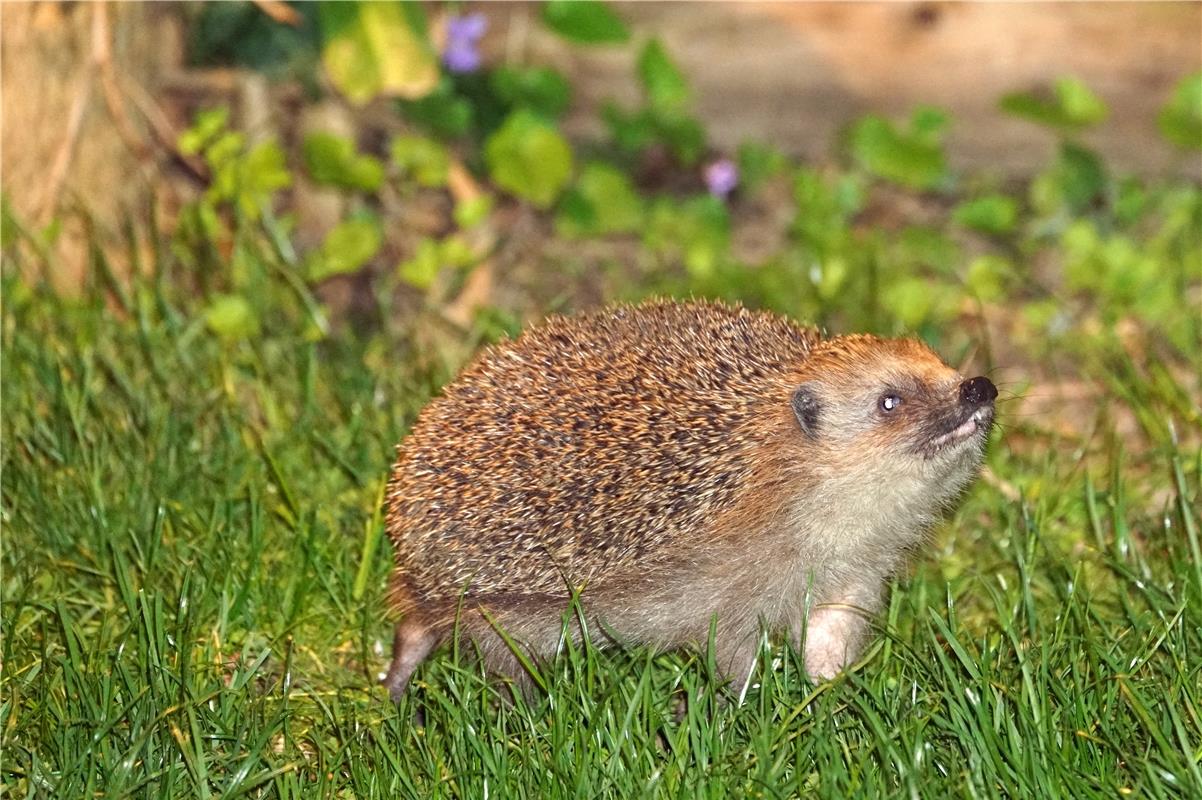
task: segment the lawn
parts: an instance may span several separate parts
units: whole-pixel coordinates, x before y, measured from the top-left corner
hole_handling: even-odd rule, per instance
[[[1110,411],[1087,438],[1058,433],[1005,409],[981,480],[892,596],[876,642],[853,671],[817,688],[803,679],[795,653],[766,641],[757,681],[740,704],[715,691],[704,655],[569,649],[545,674],[548,691],[510,705],[464,653],[444,652],[419,671],[415,685],[398,706],[376,684],[390,631],[382,595],[390,558],[377,509],[393,449],[425,399],[450,375],[442,363],[385,338],[337,332],[321,340],[281,312],[263,317],[255,335],[235,343],[212,334],[211,316],[185,294],[151,278],[119,292],[99,281],[73,300],[59,297],[8,272],[3,289],[3,782],[7,797],[559,797],[877,795],[1196,797],[1202,795],[1202,578],[1198,509],[1200,455],[1195,427],[1168,435],[1169,414],[1188,385],[1083,343],[1084,372],[1101,386],[1128,387],[1112,401],[1167,432],[1161,437],[1115,435]]]

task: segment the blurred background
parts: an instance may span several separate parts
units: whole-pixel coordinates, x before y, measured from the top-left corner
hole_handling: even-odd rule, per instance
[[[1202,45],[1202,6],[1196,3],[549,3],[127,4],[39,2],[3,4],[3,166],[6,264],[26,281],[78,293],[101,271],[118,284],[158,269],[194,297],[219,333],[235,339],[280,310],[272,285],[303,293],[302,321],[323,332],[348,326],[362,335],[387,331],[457,363],[472,347],[546,313],[657,293],[710,295],[771,307],[838,330],[915,331],[1014,380],[1080,387],[1073,337],[1103,336],[1142,361],[1152,351],[1178,358],[1196,345],[1199,296],[1197,242]]]

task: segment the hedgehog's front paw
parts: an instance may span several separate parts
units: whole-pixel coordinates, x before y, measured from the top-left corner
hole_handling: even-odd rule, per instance
[[[866,625],[864,618],[858,610],[841,607],[823,607],[814,610],[810,615],[805,633],[804,656],[805,669],[812,680],[828,680],[833,678],[854,660],[858,654]]]

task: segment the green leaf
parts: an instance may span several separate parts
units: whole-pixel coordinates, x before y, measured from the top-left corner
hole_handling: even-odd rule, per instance
[[[237,173],[236,200],[243,215],[249,219],[257,219],[261,209],[270,199],[275,191],[290,186],[292,181],[291,174],[287,168],[283,151],[275,142],[268,140],[257,145],[241,159]]]
[[[627,112],[612,102],[606,102],[602,108],[602,118],[616,147],[624,153],[633,155],[642,151],[656,140],[657,134],[655,123],[649,110],[643,109],[633,112]]]
[[[206,145],[203,151],[205,160],[216,172],[220,172],[235,162],[237,158],[245,149],[246,139],[243,133],[235,131],[224,131],[219,134],[210,142]]]
[[[547,208],[554,202],[569,180],[572,168],[572,153],[567,141],[551,126],[529,110],[520,110],[511,114],[502,125],[487,141],[485,147],[485,159],[492,179],[496,185],[540,208]]]
[[[394,138],[391,144],[391,154],[393,162],[399,167],[404,175],[409,176],[420,185],[428,187],[440,187],[446,185],[450,163],[450,156],[446,148],[438,142],[425,137],[401,135]]]
[[[440,243],[440,258],[446,266],[457,269],[463,269],[473,265],[479,260],[475,252],[461,236],[453,235],[443,239]]]
[[[669,148],[677,159],[685,166],[694,166],[704,153],[706,146],[705,132],[698,120],[692,116],[664,114],[655,118],[658,136]]]
[[[1146,313],[1159,304],[1173,304],[1171,288],[1165,286],[1160,277],[1162,271],[1156,259],[1129,237],[1118,235],[1103,236],[1090,220],[1079,220],[1064,231],[1061,242],[1064,254],[1065,284],[1071,288],[1094,292],[1107,302],[1103,304],[1104,311],[1108,305],[1127,314],[1133,305],[1143,305]],[[1170,293],[1166,296],[1162,291],[1167,288]],[[1145,316],[1160,316],[1153,312]]]
[[[435,239],[423,239],[419,243],[413,258],[401,263],[398,267],[398,275],[402,280],[416,288],[424,290],[429,288],[433,283],[441,267],[438,243]]]
[[[832,185],[831,180],[820,171],[803,167],[797,171],[794,183],[793,194],[796,205],[796,215],[792,227],[793,234],[806,248],[817,263],[832,260],[844,253],[850,237],[849,224],[850,218],[861,210],[864,202],[862,187],[854,174],[845,175]]]
[[[359,189],[370,192],[378,190],[383,180],[383,167],[379,160],[371,156],[356,153],[354,144],[348,139],[323,132],[317,132],[306,137],[303,146],[303,156],[310,175],[316,182],[352,189]]]
[[[1068,142],[1062,142],[1058,162],[1052,173],[1061,198],[1073,211],[1080,212],[1086,210],[1103,196],[1108,186],[1108,176],[1104,165],[1098,154],[1087,148]]]
[[[974,295],[982,301],[1001,301],[1006,295],[1006,291],[1013,278],[1015,270],[1010,261],[997,255],[983,255],[973,260],[966,273],[965,282]]]
[[[782,152],[766,144],[755,142],[745,142],[738,147],[737,162],[741,184],[751,190],[766,180],[783,173],[788,167],[788,159]]]
[[[187,26],[189,63],[199,66],[239,66],[263,73],[271,80],[306,80],[315,71],[318,54],[316,22],[317,6],[312,3],[291,3],[298,20],[296,24],[280,24],[253,3],[237,2],[200,3],[189,16]]]
[[[481,194],[478,196],[458,203],[454,209],[453,216],[456,223],[460,228],[467,229],[477,226],[486,220],[491,213],[495,203],[493,196],[489,194]]]
[[[839,257],[834,257],[815,265],[810,271],[810,278],[814,281],[816,293],[823,299],[829,301],[837,298],[851,273],[846,259]]]
[[[727,251],[730,238],[730,217],[725,205],[719,198],[707,196],[692,197],[681,204],[664,197],[653,204],[644,235],[644,242],[649,249],[667,258],[681,258],[692,279],[703,280],[714,275]]]
[[[585,44],[622,43],[629,39],[630,33],[624,22],[604,3],[594,0],[548,0],[543,7],[543,21],[550,28],[562,36],[574,42]]]
[[[687,82],[679,69],[669,57],[661,42],[657,39],[650,39],[643,48],[638,58],[637,69],[649,106],[656,112],[679,113],[690,101],[690,92]]]
[[[961,251],[956,241],[937,228],[919,225],[911,225],[906,227],[897,235],[893,237],[893,242],[887,251],[893,266],[908,274],[924,270],[932,270],[945,275],[952,275],[963,261]]]
[[[566,235],[573,236],[634,231],[640,226],[645,214],[644,204],[627,175],[611,166],[597,161],[585,166],[576,185],[565,197],[556,221],[556,229]]]
[[[610,103],[603,107],[602,116],[618,148],[627,153],[638,154],[654,143],[665,145],[684,166],[693,166],[707,149],[705,132],[698,120],[686,112],[691,97],[689,87],[678,67],[673,63],[658,40],[651,40],[643,47],[638,60],[638,70],[646,101],[645,107],[629,113]]]
[[[990,234],[1004,234],[1013,230],[1017,221],[1018,213],[1018,204],[1013,198],[998,194],[992,194],[966,201],[958,205],[953,213],[953,219],[960,224]]]
[[[248,301],[242,295],[217,295],[206,310],[204,315],[206,326],[221,339],[231,342],[251,338],[258,333],[259,327],[257,315]]]
[[[1062,141],[1055,164],[1032,180],[1029,192],[1031,204],[1039,213],[1049,215],[1065,210],[1076,215],[1085,212],[1107,199],[1110,180],[1103,162],[1094,151],[1068,141]]]
[[[941,109],[929,106],[920,106],[912,113],[910,127],[913,136],[917,139],[935,146],[939,145],[945,132],[949,126],[950,119],[947,113]]]
[[[1197,72],[1183,79],[1177,86],[1170,100],[1161,111],[1158,117],[1158,125],[1163,136],[1177,146],[1188,149],[1202,149],[1202,72]]]
[[[1005,95],[1000,102],[1000,107],[1003,111],[1049,127],[1071,130],[1084,128],[1104,120],[1109,112],[1103,101],[1082,82],[1074,78],[1060,78],[1054,86],[1052,92],[1022,92]]]
[[[321,246],[309,260],[307,274],[310,281],[317,282],[332,276],[354,272],[360,269],[376,255],[382,244],[382,236],[378,221],[372,217],[361,217],[346,220],[338,224],[326,237]]]
[[[322,35],[322,61],[333,84],[352,104],[361,105],[379,95],[413,99],[425,96],[439,84],[440,72],[437,57],[430,45],[417,31],[404,4],[393,0],[375,2],[323,2],[318,9]]]
[[[443,268],[464,269],[476,263],[478,258],[469,246],[459,236],[452,236],[440,241],[428,237],[420,241],[414,257],[400,264],[397,269],[399,277],[407,283],[419,289],[425,290],[430,288]]]
[[[220,204],[230,204],[247,220],[257,220],[263,206],[270,202],[274,192],[291,185],[292,177],[287,167],[283,151],[274,140],[267,140],[246,151],[246,136],[240,132],[227,130],[228,109],[216,109],[200,113],[193,127],[180,138],[180,148],[192,153],[201,152],[212,174],[210,183],[192,221],[203,224],[190,226],[195,230],[215,231],[218,225],[208,225],[208,221],[216,222],[215,208]]]
[[[207,146],[221,133],[226,130],[230,111],[226,106],[200,111],[196,116],[192,126],[179,136],[177,144],[181,153],[185,155],[194,155],[201,152]]]
[[[524,107],[551,119],[558,118],[567,110],[571,97],[571,86],[562,74],[552,69],[543,67],[525,68],[502,66],[493,72],[490,81],[493,90],[499,98],[512,107]]]
[[[916,189],[931,189],[943,181],[946,175],[945,155],[928,119],[920,120],[921,132],[901,132],[889,121],[877,116],[868,116],[855,125],[851,137],[852,154],[864,169],[877,176]]]
[[[942,320],[954,315],[957,303],[957,293],[950,287],[935,282],[927,278],[914,277],[898,280],[884,287],[881,292],[881,304],[904,328],[912,330],[929,320]]]
[[[452,80],[445,76],[430,93],[422,98],[410,101],[400,100],[401,111],[405,118],[444,138],[453,138],[465,135],[471,128],[475,120],[475,114],[471,102],[457,93]]]
[[[1133,224],[1138,220],[1148,206],[1149,198],[1149,193],[1141,180],[1135,177],[1127,177],[1118,183],[1114,197],[1114,209],[1116,217],[1122,224]]]
[[[1056,92],[1059,103],[1067,118],[1075,124],[1083,126],[1091,125],[1103,121],[1108,115],[1108,109],[1104,102],[1082,82],[1073,78],[1065,78],[1056,83]]]

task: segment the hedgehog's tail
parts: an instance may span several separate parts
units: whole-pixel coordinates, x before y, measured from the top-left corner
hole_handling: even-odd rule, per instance
[[[393,701],[399,701],[414,670],[422,662],[437,643],[437,638],[430,629],[413,616],[407,616],[396,626],[394,639],[392,661],[388,672],[382,683],[386,686]]]
[[[400,617],[395,629],[391,665],[382,683],[388,688],[391,698],[395,701],[399,701],[415,669],[438,643],[440,638],[432,626],[427,623],[420,611],[419,600],[399,570],[394,574],[388,594],[387,601],[390,609]]]

